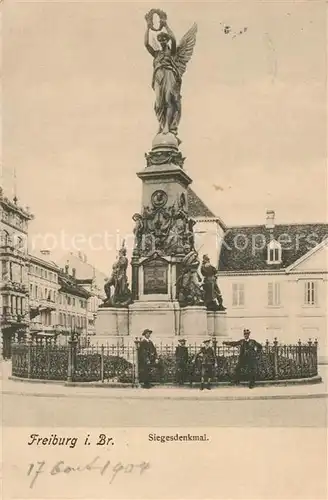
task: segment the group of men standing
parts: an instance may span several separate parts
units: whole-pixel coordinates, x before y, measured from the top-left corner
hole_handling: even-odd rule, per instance
[[[190,358],[185,339],[179,339],[175,352],[176,374],[176,384],[183,385],[187,382],[192,382],[194,372],[196,367],[200,370],[201,378],[201,382],[200,389],[211,389],[211,383],[214,377],[216,362],[216,356],[210,339],[204,340],[200,349],[194,358]],[[250,330],[244,329],[244,338],[237,341],[224,341],[223,345],[239,347],[239,356],[233,379],[233,383],[237,385],[240,383],[242,372],[247,374],[250,389],[255,386],[258,354],[262,351],[262,345],[250,338]],[[153,331],[146,329],[143,333],[139,346],[138,353],[139,380],[144,388],[151,388],[152,369],[159,362],[155,345],[154,345],[150,338]]]

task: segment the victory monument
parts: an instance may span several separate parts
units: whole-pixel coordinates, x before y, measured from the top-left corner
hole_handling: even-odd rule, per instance
[[[112,273],[105,285],[106,300],[98,312],[96,322],[97,337],[137,337],[146,328],[153,330],[153,337],[163,341],[171,341],[177,336],[183,336],[193,341],[209,335],[225,335],[225,310],[216,280],[217,271],[205,254],[201,259],[195,249],[193,228],[196,222],[188,215],[188,204],[187,189],[192,180],[184,169],[184,158],[179,148],[181,141],[177,135],[181,116],[181,93],[182,81],[196,44],[197,24],[192,26],[177,45],[175,36],[168,24],[166,12],[153,8],[145,17],[147,25],[144,44],[153,59],[152,87],[155,100],[154,108],[158,123],[157,133],[153,139],[151,150],[145,154],[145,168],[137,174],[142,183],[142,196],[140,212],[133,215],[135,241],[131,262],[132,270],[131,289],[127,277],[128,260],[124,243],[112,268]]]

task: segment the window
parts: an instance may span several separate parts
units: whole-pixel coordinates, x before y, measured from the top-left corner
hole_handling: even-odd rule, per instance
[[[244,306],[245,302],[244,284],[238,283],[233,283],[232,288],[233,294],[232,301],[232,305],[236,307]]]
[[[41,277],[44,277],[44,271],[41,267]]]
[[[10,244],[10,240],[9,233],[5,230],[4,229],[1,233],[1,246],[8,246]]]
[[[70,305],[71,305],[71,297],[69,296],[67,296],[67,304]]]
[[[280,283],[274,283],[270,282],[269,284],[268,282],[268,306],[280,306]]]
[[[317,282],[315,281],[306,281],[304,284],[304,304],[307,305],[316,305],[317,303]]]
[[[45,269],[44,275],[45,273],[45,279],[48,279],[48,273]]]
[[[15,245],[18,250],[21,250],[23,247],[23,239],[21,237],[17,237],[17,241],[16,245]]]
[[[282,251],[280,243],[275,240],[271,240],[267,247],[267,263],[270,264],[277,264],[281,263],[281,257]]]
[[[73,298],[72,301],[72,305],[75,306],[75,298]]]

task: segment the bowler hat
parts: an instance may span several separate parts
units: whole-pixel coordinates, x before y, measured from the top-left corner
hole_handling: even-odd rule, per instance
[[[178,342],[185,343],[186,341],[186,340],[182,338],[183,339],[178,339]]]
[[[145,336],[147,334],[152,334],[152,330],[148,329],[145,329],[142,334],[142,336]]]
[[[209,343],[210,341],[211,343],[211,339],[206,339],[202,342],[205,344]]]

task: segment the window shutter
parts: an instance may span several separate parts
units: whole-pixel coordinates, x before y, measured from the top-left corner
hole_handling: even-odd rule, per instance
[[[312,300],[313,305],[317,305],[318,299],[318,282],[314,281],[316,282],[312,282],[313,288],[313,298],[312,296],[313,302]]]
[[[304,282],[304,304],[308,304],[308,287],[309,283],[308,282]]]
[[[239,305],[243,306],[245,303],[245,297],[244,284],[240,284],[239,293]]]
[[[268,283],[268,304],[269,306],[273,306],[273,283]]]
[[[232,304],[233,306],[237,306],[238,304],[237,288],[237,284],[235,283],[233,283],[232,286],[233,297],[232,298]]]

